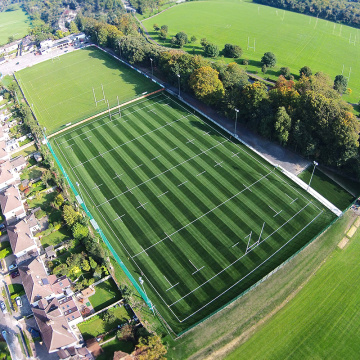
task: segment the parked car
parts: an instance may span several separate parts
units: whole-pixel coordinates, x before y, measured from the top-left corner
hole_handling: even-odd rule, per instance
[[[18,307],[22,307],[22,300],[20,296],[17,296],[15,300]]]
[[[1,224],[0,225],[0,230],[2,230],[7,226],[3,223]]]
[[[18,270],[15,271],[11,273],[11,278],[15,278],[19,276],[20,274]]]
[[[3,313],[6,314],[7,312],[6,306],[4,302],[5,301],[0,300],[0,307]]]
[[[12,271],[17,269],[17,264],[11,264],[8,268],[9,271]]]
[[[2,337],[3,335],[4,340],[6,340],[6,337],[7,333],[4,329],[2,332]]]

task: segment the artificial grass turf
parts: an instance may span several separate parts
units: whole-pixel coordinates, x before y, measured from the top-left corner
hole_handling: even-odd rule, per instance
[[[355,199],[355,197],[320,170],[316,168],[313,176],[311,182],[311,187],[322,195],[337,207],[343,211],[350,206]],[[299,174],[299,178],[301,178],[304,182],[309,183],[313,170],[313,166],[309,166],[306,170]]]
[[[360,65],[357,60],[360,56],[359,35],[357,30],[351,27],[304,15],[267,6],[256,4],[251,1],[235,0],[210,0],[206,1],[193,1],[177,5],[154,17],[142,22],[148,31],[151,37],[166,46],[171,46],[170,41],[177,32],[184,31],[190,37],[194,35],[198,41],[185,45],[183,49],[192,54],[204,54],[199,40],[206,37],[209,42],[217,44],[221,51],[226,43],[239,45],[244,51],[241,59],[228,59],[228,61],[235,61],[242,65],[242,59],[250,59],[249,65],[243,67],[249,72],[262,74],[260,60],[265,52],[273,52],[277,60],[276,68],[268,69],[265,76],[275,79],[280,75],[279,69],[284,66],[289,67],[295,76],[299,76],[299,70],[304,66],[309,66],[314,74],[320,71],[330,75],[334,79],[336,75],[342,74],[344,64],[344,75],[348,76],[351,68],[350,80],[348,85],[353,91],[351,95],[343,96],[346,100],[352,103],[357,103],[360,96],[360,78],[354,75],[359,72]],[[159,32],[154,32],[153,27],[155,23],[161,25],[166,24],[169,28],[168,38],[164,43],[159,37]],[[248,47],[248,37],[250,47],[254,46],[255,39],[255,50]],[[353,45],[355,35],[357,40]]]
[[[114,281],[111,278],[95,286],[95,294],[90,297],[89,299],[96,312],[112,304],[121,299],[121,294]]]
[[[3,45],[7,43],[10,36],[12,36],[16,39],[20,39],[26,35],[31,24],[31,22],[27,14],[17,6],[14,11],[8,11],[0,12],[0,45]]]
[[[136,278],[140,275],[144,277],[146,290],[158,309],[175,331],[179,333],[217,310],[246,290],[303,246],[333,220],[335,216],[279,172],[244,146],[230,141],[214,128],[167,95],[161,94],[138,102],[121,110],[121,117],[115,115],[87,123],[52,139],[54,149],[74,184],[78,183],[78,191],[114,248]]]
[[[360,275],[360,267],[358,261],[360,253],[360,232],[358,231],[344,250],[336,249],[312,278],[303,288],[298,295],[269,321],[260,328],[258,332],[226,358],[227,360],[258,359],[353,359],[358,357],[359,345],[357,341],[359,330],[359,311],[358,302],[359,294],[358,279]]]
[[[16,75],[28,101],[33,107],[36,116],[41,126],[46,127],[46,133],[50,134],[62,128],[65,124],[77,122],[107,109],[107,103],[102,101],[95,105],[93,89],[97,100],[103,99],[102,84],[106,99],[111,107],[118,105],[117,96],[120,103],[131,100],[145,92],[151,92],[160,88],[156,84],[137,72],[96,47],[87,47],[61,56],[56,60],[49,60],[17,72]]]

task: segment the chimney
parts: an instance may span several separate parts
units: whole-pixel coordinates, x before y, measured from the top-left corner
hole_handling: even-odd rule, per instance
[[[26,271],[26,274],[29,275],[33,272],[31,270],[29,267]]]
[[[46,322],[46,325],[49,326],[54,325],[54,321],[50,319],[49,318]]]

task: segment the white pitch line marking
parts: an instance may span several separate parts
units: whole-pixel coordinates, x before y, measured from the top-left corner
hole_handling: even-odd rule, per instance
[[[290,204],[294,203],[298,198],[297,198],[293,200]]]
[[[119,216],[112,221],[121,220],[121,222],[123,222],[122,217],[126,216],[125,215],[124,213],[123,215]]]
[[[177,149],[179,147],[176,147],[170,150],[168,151],[171,152]]]
[[[170,290],[179,284],[179,282],[173,285],[169,288],[166,290],[166,292]]]
[[[115,177],[113,177],[113,179],[120,178],[123,174],[124,173],[119,174],[117,174],[117,172]]]
[[[157,156],[151,159],[152,161],[162,156],[160,155]]]
[[[251,193],[253,191],[249,188],[251,187],[249,187],[244,184],[242,185],[246,188],[244,189],[248,189]]]
[[[293,200],[293,198],[291,198],[288,194],[284,193],[290,200]]]
[[[70,148],[76,144],[71,144],[73,145],[70,145],[64,148],[67,149],[65,148]],[[71,148],[71,150],[72,150],[72,149]]]
[[[272,217],[275,217],[281,213],[283,211],[281,210]]]
[[[277,213],[277,211],[273,209],[269,204],[268,206],[269,208],[276,213]]]
[[[99,187],[103,185],[104,184],[97,185],[96,183],[95,185],[92,189],[92,190],[96,189],[99,190]]]
[[[142,166],[144,164],[141,164],[137,166],[132,169],[133,170],[134,170]]]
[[[232,248],[239,244],[239,242],[235,243],[233,246],[232,244]]]
[[[155,111],[151,109],[152,110],[147,111],[150,112],[151,112],[155,114],[156,116],[156,112]]]
[[[214,167],[218,166],[222,167],[222,165],[221,164],[225,161],[220,161],[222,162],[216,162],[216,165],[215,163]]]
[[[126,185],[127,191],[128,191],[133,195],[134,195],[132,191],[132,189],[131,189],[127,186]]]
[[[191,261],[191,260],[188,261],[192,264],[191,265],[197,270],[191,274],[193,275],[204,268],[206,266],[202,266],[202,267],[198,269]]]
[[[93,136],[89,136],[87,137],[81,140],[84,140],[82,141],[88,140]]]
[[[233,151],[233,155],[230,157],[238,157],[238,154],[241,152],[235,153]]]
[[[192,140],[188,139],[189,140],[185,143],[192,143],[193,144],[195,140],[196,139],[190,139]]]
[[[176,186],[179,187],[183,185],[189,181],[185,181],[180,184]]]
[[[145,207],[145,206],[147,203],[147,202],[143,204],[139,201],[139,205],[140,204],[136,209],[140,208],[141,207],[145,210],[146,210]]]
[[[204,171],[196,175],[197,176],[199,176],[205,173],[206,171],[204,169]]]
[[[140,245],[141,248],[146,255],[149,256],[144,248]]]
[[[169,238],[173,243],[173,241],[170,235],[168,235],[165,231],[166,238],[164,239]]]
[[[170,191],[167,191],[157,196],[157,198],[159,198],[169,192]]]
[[[210,131],[206,132],[204,132],[203,135],[209,135],[210,137]]]

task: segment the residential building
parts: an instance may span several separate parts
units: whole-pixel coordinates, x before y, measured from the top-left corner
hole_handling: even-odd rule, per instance
[[[51,353],[74,346],[79,342],[75,335],[74,335],[61,310],[59,302],[57,298],[54,298],[50,300],[43,299],[39,300],[37,306],[33,308],[33,313],[41,333],[43,342],[47,348],[49,353]]]
[[[54,297],[54,293],[52,288],[48,280],[48,276],[46,272],[45,267],[40,257],[36,257],[20,265],[19,266],[19,270],[24,289],[28,299],[31,305],[36,306],[40,300],[46,299],[50,299]]]
[[[5,57],[0,57],[0,65],[6,62],[6,61]]]
[[[29,226],[31,232],[33,236],[40,231],[40,227],[39,223],[34,214],[34,211],[32,214],[28,215],[26,219]]]
[[[33,237],[28,223],[26,219],[23,219],[16,224],[7,227],[8,236],[13,253],[18,258],[37,248],[37,246]]]
[[[68,324],[72,327],[77,324],[82,322],[83,318],[74,301],[72,297],[73,296],[67,296],[60,299],[59,300],[59,304],[62,311]]]
[[[4,53],[7,54],[14,51],[18,49],[19,43],[20,45],[21,40],[18,40],[11,43],[7,44],[0,48],[0,53]]]
[[[5,149],[8,153],[18,148],[19,147],[19,143],[18,139],[13,138],[5,142]]]
[[[0,162],[4,162],[5,161],[10,160],[10,154],[6,149],[6,144],[5,140],[0,140]]]
[[[4,161],[0,166],[0,191],[4,190],[12,184],[14,184],[16,179],[13,173],[11,165],[9,161]]]
[[[0,141],[5,141],[9,140],[9,136],[8,132],[5,132],[5,127],[0,126]],[[3,121],[2,118],[5,119],[6,115],[4,114],[0,114],[0,121]]]
[[[10,170],[13,174],[17,174],[21,172],[27,165],[27,162],[23,155],[22,155],[15,158],[10,161],[11,166],[11,170]]]
[[[7,224],[12,224],[17,221],[25,217],[26,215],[18,188],[12,185],[6,189],[3,193],[0,193],[0,205],[2,213],[6,220]]]
[[[63,296],[65,295],[71,295],[74,293],[71,289],[71,283],[70,279],[66,276],[57,277],[56,275],[49,275],[48,278],[49,282],[52,287],[55,296],[59,298],[65,297]]]

